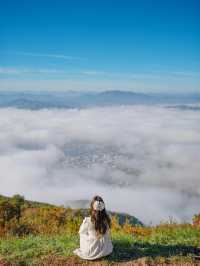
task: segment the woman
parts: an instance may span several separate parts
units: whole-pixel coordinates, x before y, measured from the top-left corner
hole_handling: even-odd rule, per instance
[[[109,230],[111,225],[111,221],[106,211],[105,206],[103,199],[99,196],[95,196],[92,201],[90,208],[91,216],[84,218],[79,230],[80,238],[80,247],[74,251],[75,254],[84,259],[91,260],[97,259],[101,257],[106,256],[112,253],[113,248],[110,236]]]

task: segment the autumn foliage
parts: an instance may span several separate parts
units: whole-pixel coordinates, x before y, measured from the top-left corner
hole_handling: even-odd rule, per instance
[[[23,200],[25,199],[19,195],[16,195],[11,198],[0,196],[0,236],[22,236],[31,234],[32,235],[45,235],[68,234],[73,234],[78,232],[79,228],[84,216],[88,214],[88,210],[81,210],[83,209],[75,210],[70,208],[58,207],[51,205],[32,202]],[[118,221],[114,216],[112,222],[114,231],[120,230],[122,228]]]
[[[200,227],[200,214],[196,215],[195,215],[193,219],[193,225],[199,227]]]
[[[13,236],[38,235],[76,234],[78,231],[81,223],[85,215],[88,215],[88,210],[79,209],[78,211],[70,208],[58,207],[51,205],[27,201],[21,195],[16,195],[11,198],[0,196],[0,237]],[[162,229],[163,227],[170,232],[181,226],[200,226],[200,215],[196,215],[193,220],[193,225],[179,225],[168,223],[153,227],[146,227],[132,224],[127,218],[123,224],[119,222],[119,217],[116,215],[112,215],[111,232],[121,232],[139,237],[146,237]]]

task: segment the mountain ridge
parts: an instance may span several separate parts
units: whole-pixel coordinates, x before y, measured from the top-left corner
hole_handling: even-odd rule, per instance
[[[0,91],[0,107],[12,107],[24,109],[32,109],[34,110],[48,108],[85,108],[99,106],[127,105],[144,104],[177,104],[196,103],[200,103],[200,94],[169,94],[147,93],[129,91],[117,90],[107,90],[100,92],[89,92],[83,93],[71,92],[52,92],[48,91],[44,92],[35,92],[31,91],[27,92],[11,92]]]

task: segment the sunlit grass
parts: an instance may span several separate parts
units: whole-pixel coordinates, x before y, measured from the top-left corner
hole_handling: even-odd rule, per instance
[[[176,225],[172,226],[159,226],[151,229],[151,234],[145,236],[130,234],[122,232],[118,232],[112,233],[112,239],[114,246],[114,252],[103,261],[108,261],[112,262],[119,261],[126,261],[142,257],[161,258],[175,258],[173,257],[191,258],[197,254],[200,247],[200,229],[189,225],[181,226]],[[43,257],[52,255],[65,257],[65,258],[73,256],[73,251],[79,244],[79,238],[77,234],[71,235],[40,236],[27,236],[23,238],[16,238],[12,237],[0,240],[0,256],[7,261],[14,263],[18,262],[19,264],[23,262],[26,265],[34,265],[34,263],[39,262]]]

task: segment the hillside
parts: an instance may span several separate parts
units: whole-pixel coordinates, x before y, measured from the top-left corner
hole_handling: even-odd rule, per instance
[[[0,196],[0,266],[19,266],[38,265],[45,266],[50,265],[54,266],[75,265],[92,265],[96,266],[117,265],[136,265],[140,266],[169,265],[180,265],[185,266],[200,265],[200,229],[199,225],[200,217],[196,216],[193,224],[181,224],[169,223],[163,224],[153,227],[146,227],[134,222],[138,220],[134,217],[123,214],[111,213],[112,219],[112,227],[111,234],[114,247],[114,251],[110,256],[94,262],[87,262],[80,259],[73,255],[73,251],[79,244],[78,230],[84,215],[89,211],[85,209],[74,210],[69,208],[59,207],[49,204],[25,200],[20,195],[16,195],[11,198]]]
[[[56,210],[61,213],[64,212],[66,217],[78,217],[81,219],[85,218],[84,217],[89,215],[89,209],[81,208],[79,208],[73,209],[69,207],[65,208],[64,206],[58,206],[47,203],[34,201],[26,200],[22,197],[20,195],[16,195],[13,197],[6,197],[2,195],[0,195],[0,205],[2,201],[3,202],[7,202],[11,204],[16,202],[16,200],[22,202],[20,203],[21,209],[21,214],[22,218],[27,215],[26,214],[28,211],[29,215],[33,212],[36,213],[46,209],[50,212],[52,210]],[[115,217],[121,226],[127,222],[133,225],[138,225],[143,226],[143,224],[140,220],[133,216],[125,213],[120,213],[109,211],[108,212],[111,217]]]

